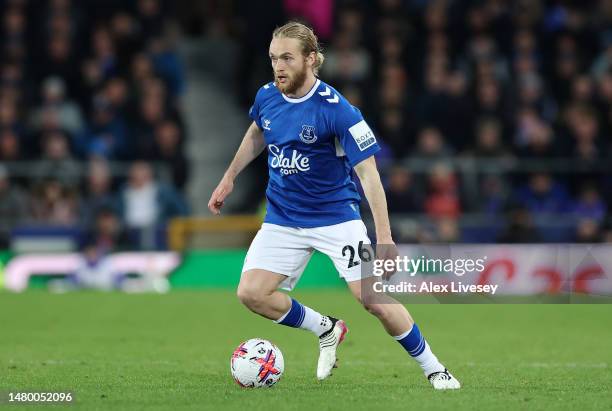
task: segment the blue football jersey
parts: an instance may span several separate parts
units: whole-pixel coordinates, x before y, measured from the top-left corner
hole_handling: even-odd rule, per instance
[[[318,79],[312,89],[302,98],[290,98],[281,93],[273,83],[265,84],[258,92],[249,114],[263,132],[268,154],[269,181],[266,192],[267,206],[265,222],[285,226],[305,228],[327,226],[360,218],[359,209],[360,196],[351,177],[352,167],[376,153],[380,148],[372,131],[359,111],[332,87]]]

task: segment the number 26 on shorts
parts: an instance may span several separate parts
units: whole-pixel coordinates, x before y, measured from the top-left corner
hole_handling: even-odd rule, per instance
[[[345,245],[342,249],[342,255],[344,256],[349,255],[348,268],[351,268],[360,264],[360,260],[367,262],[371,261],[373,252],[372,251],[369,244],[364,248],[364,242],[360,241],[358,245],[357,252],[359,259],[355,261],[355,256],[356,252],[354,247],[351,245]]]

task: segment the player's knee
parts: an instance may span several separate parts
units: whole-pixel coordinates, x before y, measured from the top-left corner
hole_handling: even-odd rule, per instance
[[[375,316],[379,319],[384,319],[388,317],[388,310],[385,304],[372,303],[364,302],[363,305],[366,310],[371,314]]]
[[[380,303],[370,302],[371,298],[363,298],[361,293],[355,293],[355,297],[362,306],[371,314],[379,318],[385,318],[387,310],[385,309],[385,305]]]
[[[263,293],[258,289],[247,284],[240,283],[237,290],[237,296],[243,305],[252,310],[254,310],[261,305],[264,299]]]

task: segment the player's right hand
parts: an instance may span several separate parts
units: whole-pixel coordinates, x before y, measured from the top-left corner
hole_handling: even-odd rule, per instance
[[[389,260],[395,261],[399,254],[396,244],[392,240],[388,239],[383,241],[385,242],[381,244],[377,244],[376,249],[376,258],[384,261]],[[391,271],[385,271],[383,275],[383,279],[387,281],[394,275],[396,271],[395,269]]]
[[[210,199],[208,203],[208,207],[211,212],[215,215],[219,215],[221,213],[221,209],[227,196],[233,191],[233,183],[229,178],[224,177],[213,192]]]

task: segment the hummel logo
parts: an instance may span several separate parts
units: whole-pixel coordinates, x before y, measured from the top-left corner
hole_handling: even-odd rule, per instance
[[[264,119],[263,122],[263,129],[270,131],[271,130],[269,126],[270,126],[271,122],[270,120],[266,119]]]
[[[338,95],[335,94],[335,92],[332,98],[330,98],[326,99],[327,102],[332,103],[338,103],[339,99]],[[331,94],[331,90],[330,88],[326,86],[325,91],[321,92],[319,92],[320,95],[324,97],[332,95]]]
[[[334,97],[326,100],[327,102],[332,103],[338,103],[339,99],[338,95],[334,94]]]

